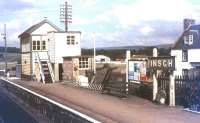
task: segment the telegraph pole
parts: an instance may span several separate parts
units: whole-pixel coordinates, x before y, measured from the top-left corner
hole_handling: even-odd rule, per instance
[[[65,30],[67,33],[68,29],[68,24],[71,23],[72,23],[72,5],[69,5],[67,1],[66,1],[64,5],[63,3],[60,7],[60,22],[64,23],[65,25]]]
[[[5,64],[5,72],[7,72],[7,39],[6,28],[6,24],[4,24],[4,33],[2,34],[3,36],[3,38],[5,42],[4,52]]]

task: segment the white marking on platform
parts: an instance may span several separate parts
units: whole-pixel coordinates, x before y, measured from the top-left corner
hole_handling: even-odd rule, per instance
[[[99,121],[95,120],[95,119],[88,116],[69,107],[66,106],[53,100],[41,95],[37,93],[22,86],[10,81],[5,79],[2,77],[1,79],[9,83],[22,89],[30,93],[32,93],[32,94],[37,96],[45,100],[58,106],[77,115],[91,122],[96,123],[102,123]]]

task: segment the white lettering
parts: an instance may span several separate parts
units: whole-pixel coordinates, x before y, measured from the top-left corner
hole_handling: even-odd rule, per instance
[[[167,60],[163,60],[163,67],[167,67]]]
[[[168,61],[168,67],[173,67],[173,61],[174,60],[170,59]]]
[[[158,67],[162,67],[162,60],[158,60]]]

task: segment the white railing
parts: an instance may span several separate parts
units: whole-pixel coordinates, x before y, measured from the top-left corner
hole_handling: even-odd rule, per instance
[[[51,62],[49,53],[48,52],[47,50],[48,61],[47,62],[49,70],[53,84],[55,82],[54,73],[53,71]]]
[[[33,52],[35,53],[35,57],[38,62],[39,66],[39,69],[42,80],[43,83],[45,83],[45,80],[44,71],[41,64],[41,60],[39,56],[39,53],[37,52]]]

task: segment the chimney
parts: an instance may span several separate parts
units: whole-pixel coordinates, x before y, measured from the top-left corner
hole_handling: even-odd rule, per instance
[[[188,29],[190,26],[195,24],[195,20],[193,19],[189,19],[187,18],[182,21],[184,21],[183,24],[184,30]]]

